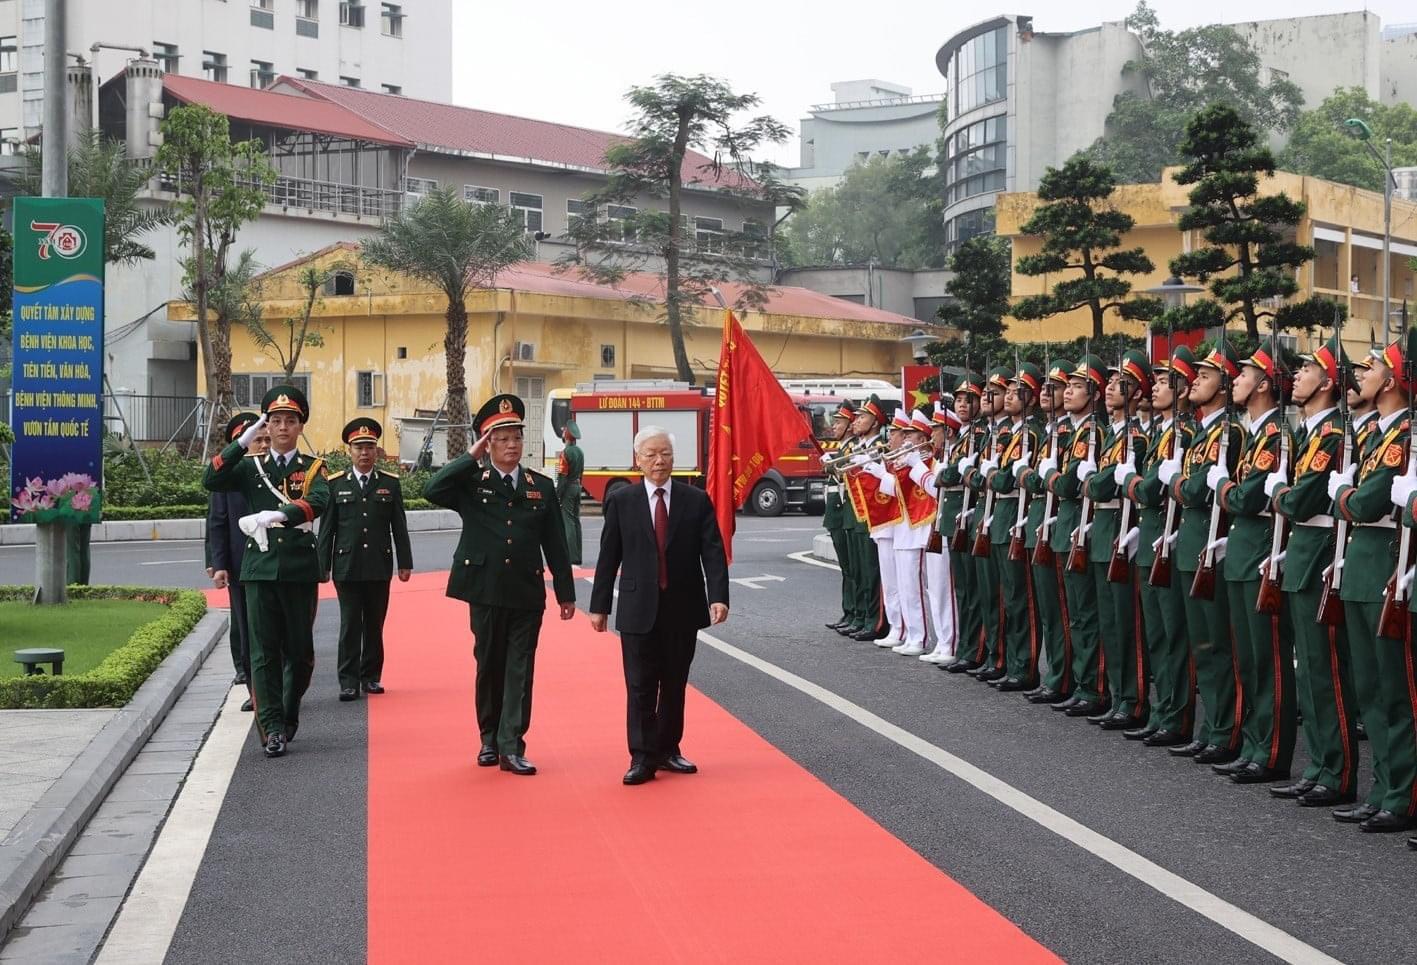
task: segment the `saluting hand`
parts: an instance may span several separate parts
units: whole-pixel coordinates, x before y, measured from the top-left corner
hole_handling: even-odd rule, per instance
[[[489,430],[478,437],[474,444],[469,451],[469,455],[474,459],[479,459],[488,452],[490,441],[490,436],[491,430]]]

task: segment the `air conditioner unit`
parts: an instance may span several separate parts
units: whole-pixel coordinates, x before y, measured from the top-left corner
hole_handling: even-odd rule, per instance
[[[531,343],[518,341],[514,343],[511,355],[514,360],[526,362],[535,360],[535,344]]]

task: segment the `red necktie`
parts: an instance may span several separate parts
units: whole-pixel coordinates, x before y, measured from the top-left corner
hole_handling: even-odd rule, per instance
[[[654,512],[654,523],[658,555],[658,585],[661,590],[667,589],[668,583],[668,575],[666,551],[668,532],[668,516],[665,500],[665,492],[663,488],[656,488],[655,493],[657,500]]]

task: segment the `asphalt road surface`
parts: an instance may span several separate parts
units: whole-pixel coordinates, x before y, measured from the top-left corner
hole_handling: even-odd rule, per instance
[[[1324,809],[1304,810],[1269,797],[1263,786],[1239,787],[1199,766],[1138,745],[975,682],[823,629],[839,610],[839,573],[800,559],[820,530],[817,518],[784,517],[772,520],[740,518],[733,573],[733,617],[713,634],[723,642],[836,695],[1065,816],[1064,822],[1027,815],[812,695],[719,648],[700,645],[690,682],[928,860],[1071,962],[1257,962],[1277,959],[1193,907],[1227,902],[1245,912],[1250,933],[1271,926],[1342,962],[1413,962],[1417,859],[1396,835],[1365,835],[1334,822]],[[247,740],[166,960],[170,962],[356,962],[365,956],[366,703],[338,704],[333,674],[338,608],[323,605],[316,625],[317,675],[302,712],[301,738],[320,743],[321,755],[303,755],[299,767],[265,767],[254,742]],[[204,586],[200,542],[93,545],[93,582]],[[1141,857],[1142,872],[1128,873],[1078,843],[1066,820]],[[417,569],[445,569],[457,536],[451,533],[414,536]],[[0,580],[25,583],[33,565],[27,548],[0,548]],[[949,909],[921,908],[920,916],[940,923],[942,953],[948,947]],[[601,520],[585,519],[586,564],[592,566]],[[1197,898],[1191,908],[1167,895],[1177,875]],[[691,720],[684,751],[693,758]]]

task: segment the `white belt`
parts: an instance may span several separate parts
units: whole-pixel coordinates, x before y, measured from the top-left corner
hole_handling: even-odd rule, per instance
[[[1333,528],[1335,521],[1331,515],[1318,515],[1296,523],[1300,526],[1323,528]]]
[[[1360,527],[1373,528],[1378,528],[1395,529],[1397,525],[1396,521],[1389,517],[1373,522],[1359,523],[1355,524]]]
[[[1095,502],[1093,505],[1094,510],[1103,509],[1119,509],[1121,504],[1119,498],[1104,502]]]
[[[1014,493],[1002,494],[995,494],[996,501],[1000,501],[1013,500],[1018,498],[1018,492],[1012,492]]]
[[[1258,517],[1265,518],[1272,518],[1273,514],[1272,510],[1266,510],[1257,514]]]

